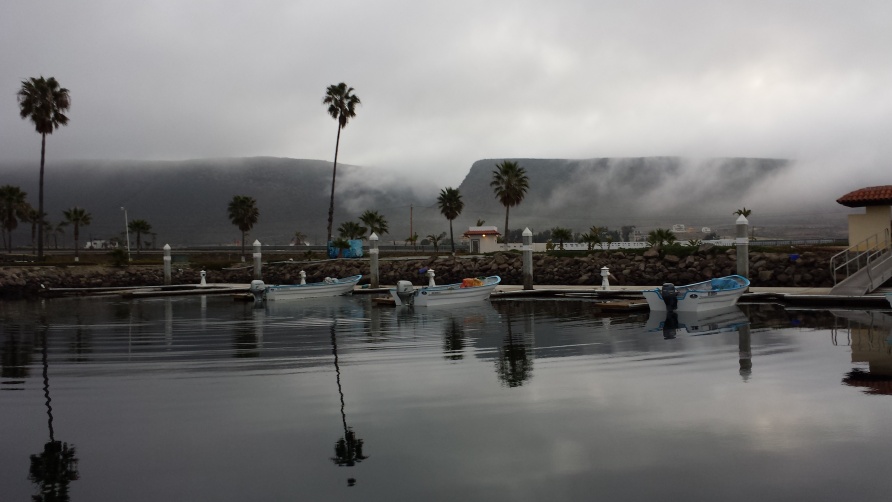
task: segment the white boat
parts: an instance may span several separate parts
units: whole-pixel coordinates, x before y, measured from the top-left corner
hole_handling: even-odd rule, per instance
[[[350,277],[337,279],[326,277],[324,281],[315,283],[307,283],[291,285],[267,285],[259,280],[251,281],[250,290],[257,302],[265,300],[270,301],[339,296],[352,293],[355,286],[363,275],[356,275]]]
[[[501,280],[499,276],[488,276],[490,277],[466,279],[461,283],[442,285],[432,285],[416,288],[408,281],[398,281],[397,288],[389,290],[397,306],[405,305],[419,307],[428,307],[486,301]],[[433,280],[433,274],[429,273],[432,284]]]
[[[750,285],[750,281],[738,274],[687,285],[677,286],[670,283],[664,284],[661,289],[646,290],[642,291],[647,301],[651,311],[703,312],[733,306]]]

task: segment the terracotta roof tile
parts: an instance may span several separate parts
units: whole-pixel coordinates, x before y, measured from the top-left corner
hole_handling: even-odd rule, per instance
[[[848,207],[860,207],[880,205],[892,205],[892,185],[885,185],[883,186],[877,186],[862,188],[851,192],[838,199],[837,202]]]

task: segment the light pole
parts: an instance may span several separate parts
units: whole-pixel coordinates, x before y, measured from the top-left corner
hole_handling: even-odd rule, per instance
[[[122,206],[121,209],[124,213],[126,238],[127,240],[126,245],[128,260],[128,262],[132,261],[130,253],[129,238],[129,223],[126,208]]]

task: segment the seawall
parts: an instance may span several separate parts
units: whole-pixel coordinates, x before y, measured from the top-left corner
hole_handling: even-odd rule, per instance
[[[661,256],[654,250],[639,254],[616,251],[576,257],[567,257],[542,254],[534,254],[534,285],[601,285],[601,267],[609,267],[611,285],[652,286],[664,283],[686,284],[736,273],[736,250],[712,248],[683,258],[670,254]],[[122,268],[107,266],[7,266],[0,268],[0,298],[8,299],[36,297],[54,288],[78,288],[150,286],[163,284],[163,265],[135,265]],[[522,259],[520,253],[496,253],[492,255],[470,257],[392,258],[382,257],[379,267],[379,282],[383,285],[393,285],[399,280],[411,280],[416,286],[427,283],[423,271],[429,268],[435,269],[437,284],[459,282],[466,277],[500,275],[504,284],[522,284]],[[761,287],[833,287],[833,280],[829,268],[829,261],[835,250],[802,252],[798,254],[751,252],[749,256],[751,285]],[[370,272],[368,259],[340,259],[320,261],[294,261],[263,264],[263,280],[269,284],[298,283],[300,269],[306,272],[308,282],[320,281],[326,277],[342,277]],[[247,268],[207,270],[207,283],[249,283],[253,277],[253,269]],[[172,270],[172,284],[199,284],[201,270],[186,264]]]

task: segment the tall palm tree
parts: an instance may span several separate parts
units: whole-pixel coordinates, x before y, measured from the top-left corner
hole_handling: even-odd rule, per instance
[[[19,220],[24,216],[24,212],[28,207],[26,200],[27,193],[21,190],[19,186],[5,185],[0,188],[0,220],[2,220],[2,226],[8,237],[6,243],[7,251],[11,253],[12,244],[11,231],[17,228]]]
[[[67,125],[68,117],[63,113],[70,108],[71,101],[68,89],[61,87],[54,77],[46,79],[43,76],[22,81],[22,85],[17,94],[20,107],[20,118],[29,119],[34,125],[36,130],[41,136],[41,158],[40,162],[38,214],[44,214],[44,181],[46,136],[52,133],[61,126]],[[39,261],[43,259],[43,226],[39,229],[37,257]]]
[[[332,234],[334,203],[335,184],[338,152],[339,148],[339,142],[341,131],[356,114],[355,109],[361,102],[359,98],[353,94],[354,89],[342,82],[336,85],[331,85],[327,88],[323,103],[328,105],[328,112],[332,117],[338,121],[338,128],[334,160],[331,192],[327,232],[327,242],[331,240]]]
[[[449,221],[450,229],[450,236],[452,251],[453,255],[455,252],[455,248],[453,228],[453,220],[457,218],[463,210],[464,204],[459,189],[448,187],[441,190],[438,199],[438,206],[442,214]]]
[[[366,210],[359,218],[360,222],[366,226],[370,235],[375,232],[380,237],[389,231],[388,223],[384,217],[376,211]]]
[[[244,260],[245,250],[245,234],[252,229],[259,219],[259,211],[256,205],[256,200],[248,196],[235,195],[228,205],[228,216],[232,224],[237,226],[242,233],[241,246],[242,259]]]
[[[75,261],[79,261],[79,231],[80,227],[90,225],[92,216],[84,209],[76,206],[62,212],[66,223],[74,226],[75,257]]]
[[[518,205],[523,199],[529,187],[529,184],[525,169],[520,166],[517,162],[505,160],[501,163],[496,165],[496,170],[493,171],[493,178],[490,185],[494,190],[496,196],[500,202],[506,209],[506,214],[504,234],[504,239],[505,249],[508,250],[508,229],[509,213],[510,207]]]
[[[147,235],[151,232],[152,226],[145,220],[138,219],[134,219],[129,222],[128,227],[129,231],[136,234],[137,254],[140,254],[141,244],[142,246],[141,235]]]

